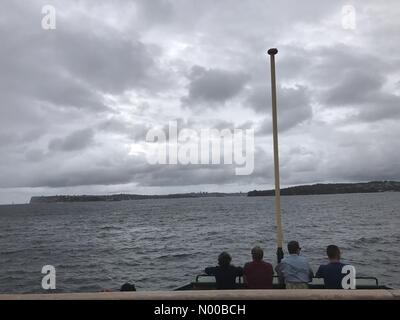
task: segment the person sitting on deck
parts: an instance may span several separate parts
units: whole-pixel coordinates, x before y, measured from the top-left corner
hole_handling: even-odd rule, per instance
[[[324,280],[324,285],[326,289],[343,289],[342,284],[342,280],[345,275],[346,274],[342,274],[342,268],[346,265],[340,262],[341,257],[341,253],[339,247],[335,245],[329,245],[326,250],[327,255],[329,260],[329,263],[325,265],[321,265],[316,273],[316,277],[323,278]]]
[[[263,260],[264,251],[258,246],[255,246],[251,251],[253,261],[245,264],[243,272],[244,274],[244,280],[246,284],[248,289],[272,289],[273,274],[274,274],[273,268],[271,264]]]
[[[286,289],[308,289],[308,283],[311,282],[313,276],[313,272],[306,258],[300,255],[301,248],[297,241],[289,241],[288,246],[289,256],[285,258],[276,266],[276,270],[281,280],[283,280],[286,286]]]
[[[208,267],[205,269],[205,273],[211,276],[215,276],[217,289],[223,290],[232,289],[236,289],[236,277],[243,275],[243,269],[240,267],[236,267],[231,264],[231,256],[226,252],[222,252],[218,258],[218,262],[219,266],[215,267]]]

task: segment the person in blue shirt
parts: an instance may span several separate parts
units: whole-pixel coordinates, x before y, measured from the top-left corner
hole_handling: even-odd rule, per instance
[[[341,253],[339,247],[335,245],[329,245],[326,250],[329,261],[329,263],[325,265],[321,265],[316,273],[316,277],[324,279],[324,285],[326,289],[343,289],[342,284],[342,280],[345,275],[346,274],[342,274],[342,269],[346,265],[340,262],[341,257]]]
[[[288,246],[289,256],[285,257],[276,267],[276,270],[281,281],[285,283],[286,289],[308,289],[308,283],[312,281],[313,272],[306,258],[300,255],[301,248],[297,241],[289,241]]]

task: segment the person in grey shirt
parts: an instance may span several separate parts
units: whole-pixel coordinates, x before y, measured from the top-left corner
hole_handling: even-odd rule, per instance
[[[289,241],[288,246],[289,255],[285,258],[277,265],[275,269],[277,272],[279,277],[285,284],[287,289],[308,289],[308,283],[312,281],[313,276],[313,272],[306,258],[300,255],[301,248],[297,241]]]

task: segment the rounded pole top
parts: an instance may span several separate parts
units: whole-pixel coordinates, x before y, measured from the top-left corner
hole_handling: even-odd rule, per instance
[[[276,48],[271,48],[268,50],[268,54],[271,55],[276,55],[278,53],[278,49]]]

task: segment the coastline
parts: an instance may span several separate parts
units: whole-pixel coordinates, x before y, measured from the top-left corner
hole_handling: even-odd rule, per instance
[[[263,196],[275,196],[275,190],[254,190],[246,193],[241,192],[233,193],[207,192],[170,194],[162,195],[121,194],[103,195],[65,195],[43,196],[35,196],[30,199],[30,204],[45,203],[83,202],[112,201],[140,200],[153,199],[168,199],[191,198],[217,197],[238,196],[246,196],[250,197]],[[372,182],[352,183],[333,183],[305,185],[296,186],[285,188],[281,188],[280,193],[282,196],[303,195],[317,195],[359,193],[400,192],[400,182],[392,181],[370,181]]]

